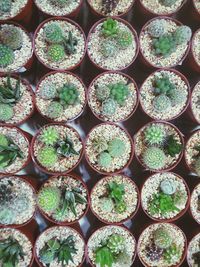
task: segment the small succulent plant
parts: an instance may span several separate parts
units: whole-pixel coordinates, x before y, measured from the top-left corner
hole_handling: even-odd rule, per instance
[[[170,155],[172,157],[177,156],[175,155],[180,154],[183,148],[183,145],[179,143],[176,139],[174,135],[170,135],[166,138],[164,146],[164,149],[167,155]]]
[[[41,89],[39,93],[41,98],[44,98],[42,99],[48,100],[53,99],[57,97],[57,91],[55,85],[44,85]]]
[[[70,105],[74,105],[78,103],[79,103],[79,91],[78,91],[76,86],[75,85],[71,83],[66,83],[68,84],[64,84],[63,87],[58,90],[58,95],[60,103],[62,104],[64,108],[68,107]]]
[[[118,138],[115,138],[109,142],[108,145],[108,151],[111,156],[115,158],[115,157],[119,157],[123,156],[123,155],[125,152],[126,147],[124,141],[122,141],[122,140]]]
[[[200,175],[200,157],[199,157],[195,160],[194,167],[195,172],[199,177]]]
[[[55,119],[61,116],[64,110],[62,104],[61,104],[57,101],[52,101],[49,105],[47,109],[47,114],[49,118],[54,119]]]
[[[117,107],[117,104],[115,100],[111,98],[106,99],[104,102],[103,100],[102,107],[102,114],[105,116],[110,117],[114,115],[116,111]]]
[[[102,34],[106,37],[116,37],[119,31],[118,24],[117,20],[111,19],[113,18],[108,18],[103,22],[102,29]]]
[[[163,255],[164,258],[167,263],[171,265],[173,264],[174,266],[178,261],[179,263],[179,261],[181,257],[181,250],[176,244],[172,244],[171,246],[166,249]]]
[[[168,96],[170,96],[173,91],[174,91],[176,87],[175,87],[174,83],[171,82],[168,75],[164,75],[161,77],[156,77],[154,83],[154,91],[155,95],[159,95],[164,94]]]
[[[190,27],[183,25],[184,26],[179,26],[176,30],[174,34],[174,37],[177,45],[181,45],[181,44],[189,42],[192,36],[192,29],[191,31]]]
[[[164,168],[164,167],[166,163],[166,156],[164,152],[161,148],[153,146],[151,146],[146,149],[143,155],[143,161],[146,166],[150,169],[160,170],[160,169]]]
[[[126,30],[122,30],[120,31],[119,32],[119,33],[117,37],[117,42],[120,47],[120,48],[125,49],[131,45],[133,41],[133,37],[131,32]]]
[[[170,34],[164,34],[158,38],[153,40],[153,46],[155,54],[158,55],[166,57],[170,55],[171,53],[175,51],[176,47],[176,43],[174,37]]]
[[[47,168],[52,166],[57,162],[58,158],[58,156],[56,152],[56,149],[52,147],[48,146],[44,146],[38,153],[37,158],[39,163],[43,166]]]
[[[169,95],[169,96],[172,106],[182,105],[186,100],[187,99],[185,94],[183,90],[178,88],[173,90],[172,90]]]
[[[54,127],[48,127],[44,129],[43,129],[41,134],[40,137],[41,142],[42,142],[46,145],[53,145],[58,141],[59,137],[59,135],[57,131]]]
[[[103,41],[101,45],[101,54],[106,58],[115,56],[117,52],[117,45],[115,41],[116,40],[110,39],[106,39],[108,40],[103,40]]]
[[[65,50],[63,45],[59,44],[55,43],[57,44],[53,44],[48,47],[48,49],[47,53],[50,60],[54,62],[58,62],[62,61],[65,57]]]
[[[160,188],[164,194],[171,195],[172,195],[176,192],[177,188],[177,183],[171,179],[164,179],[160,184]]]
[[[107,86],[97,86],[95,90],[95,94],[98,100],[102,102],[103,101],[108,98],[109,98],[110,94],[110,88]]]
[[[76,47],[78,43],[77,39],[73,36],[72,32],[70,31],[68,34],[68,38],[65,38],[64,41],[64,46],[66,54],[69,55],[76,53],[77,49],[76,51]]]
[[[185,205],[186,202],[188,197],[186,192],[185,191],[177,190],[173,196],[173,198],[175,206],[177,206],[177,207]]]
[[[165,29],[164,22],[161,20],[154,20],[149,24],[148,28],[148,32],[152,37],[157,38],[158,38],[164,35],[165,33]]]
[[[102,0],[102,11],[106,14],[111,13],[116,7],[119,2],[119,0]]]
[[[112,159],[111,155],[107,152],[103,152],[99,154],[98,159],[98,165],[103,168],[107,168],[111,165],[112,161]]]
[[[114,262],[114,257],[112,253],[108,247],[104,246],[103,246],[99,248],[98,248],[95,253],[95,261],[98,266],[103,267],[107,266],[108,267],[112,267],[112,266]]]
[[[46,212],[51,212],[57,209],[59,205],[61,196],[61,194],[60,190],[56,187],[52,187],[48,186],[49,187],[44,187],[39,191],[38,196],[38,203],[41,208],[42,209]]]
[[[101,203],[100,201],[101,205],[100,203],[101,210],[107,213],[111,213],[114,209],[115,207],[114,203],[112,199],[107,197],[103,197],[102,199],[101,197]]]
[[[163,94],[156,96],[153,101],[153,107],[156,112],[160,113],[164,113],[168,111],[171,107],[171,102],[169,97]]]
[[[169,248],[172,243],[172,238],[168,230],[162,227],[159,228],[154,231],[153,238],[154,242],[156,246],[162,249],[166,249]]]
[[[163,254],[163,249],[158,247],[153,243],[145,247],[147,257],[152,261],[156,261],[160,260]]]
[[[158,125],[152,125],[148,127],[147,127],[144,133],[145,138],[145,142],[150,145],[160,145],[164,142],[165,136],[165,132],[163,128]]]
[[[15,56],[13,50],[9,47],[5,45],[1,44],[0,45],[0,66],[1,68],[5,68],[13,63],[14,61]]]
[[[107,141],[103,138],[101,137],[97,137],[99,138],[95,138],[92,143],[93,148],[96,153],[100,154],[102,152],[107,150],[108,149],[108,145]]]
[[[10,0],[1,0],[0,3],[0,12],[7,13],[5,12],[10,12],[12,5],[12,1]]]
[[[57,142],[56,146],[58,155],[66,157],[70,157],[72,155],[79,155],[79,152],[78,152],[74,149],[74,145],[72,141],[67,137],[66,136],[65,140]]]
[[[177,1],[178,0],[159,0],[160,3],[165,6],[170,7],[174,5]]]
[[[125,191],[124,186],[123,184],[119,184],[115,182],[110,182],[109,184],[108,182],[107,188],[108,194],[108,198],[112,199],[114,203],[115,207],[115,210],[119,213],[124,213],[122,212],[126,211],[126,204],[124,200]]]
[[[122,106],[126,103],[125,102],[130,94],[130,92],[128,87],[129,86],[121,82],[114,84],[107,85],[110,89],[110,98],[114,99],[120,106]]]
[[[5,122],[9,121],[14,115],[13,107],[8,104],[6,104],[0,103],[0,121]]]
[[[22,47],[23,41],[22,35],[20,30],[18,29],[20,28],[9,26],[4,26],[0,31],[0,39],[1,43],[9,47],[14,50],[20,49]]]
[[[56,43],[61,43],[63,40],[63,33],[61,27],[57,24],[59,23],[54,22],[52,23],[50,23],[45,26],[44,30],[44,34],[47,42],[55,44]]]
[[[110,236],[108,241],[107,246],[110,250],[113,255],[117,255],[122,251],[124,250],[125,241],[124,237],[120,236],[122,235],[116,234],[114,234]]]

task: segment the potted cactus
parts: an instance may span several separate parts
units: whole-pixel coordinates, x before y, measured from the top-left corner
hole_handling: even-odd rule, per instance
[[[72,1],[66,0],[44,0],[42,1],[38,0],[34,0],[35,5],[39,8],[38,9],[42,11],[45,15],[50,16],[62,16],[75,17],[78,13],[80,9],[83,2],[82,0],[70,0]]]
[[[195,71],[200,73],[200,42],[200,27],[194,34],[192,39],[191,46],[191,53],[189,55],[189,66]],[[200,0],[199,3],[200,5]],[[200,13],[199,16],[200,18]]]
[[[35,54],[40,62],[46,67],[51,69],[58,70],[70,70],[75,68],[79,66],[84,58],[86,47],[86,40],[85,35],[83,31],[80,26],[73,21],[69,19],[57,17],[53,19],[48,19],[42,22],[38,27],[35,32],[34,39],[34,48]]]
[[[30,138],[28,134],[17,127],[7,126],[9,125],[0,124],[0,174],[7,174],[7,173],[11,174],[19,172],[22,168],[23,169],[30,161],[29,140]]]
[[[163,67],[167,68],[176,66],[181,65],[183,61],[187,55],[189,51],[190,45],[190,41],[192,34],[191,29],[187,26],[182,25],[179,21],[168,17],[156,17],[145,24],[142,29],[139,37],[141,56],[146,65],[158,68]]]
[[[182,114],[186,110],[189,103],[190,95],[190,86],[188,80],[179,72],[175,70],[169,69],[171,70],[166,70],[160,69],[153,73],[145,80],[140,89],[140,101],[143,111],[149,116],[153,119],[158,120],[166,120],[166,121],[174,119]]]
[[[101,1],[93,0],[87,0],[87,2],[89,5],[93,13],[94,13],[99,16],[122,16],[126,14],[132,7],[135,1],[136,0],[99,0]]]
[[[190,101],[190,107],[192,115],[192,117],[195,121],[196,122],[199,124],[200,124],[200,82],[198,82],[195,86],[192,92],[191,98]]]
[[[187,255],[187,264],[188,262],[189,267],[199,267],[200,261],[200,233],[196,235],[195,235],[190,242],[188,246]]]
[[[26,80],[22,79],[21,78],[14,75],[10,76],[11,75],[4,75],[0,76],[0,121],[4,123],[17,125],[22,123],[28,119],[32,114],[34,111],[34,95],[32,89],[30,85]]]
[[[138,105],[138,95],[137,86],[134,80],[129,76],[125,74],[118,72],[106,72],[101,74],[95,78],[92,82],[89,87],[88,96],[88,103],[94,115],[99,119],[104,121],[117,122],[126,120],[131,117],[131,116],[135,111]]]
[[[23,72],[27,70],[31,66],[33,53],[32,42],[28,32],[20,25],[16,23],[10,22],[8,23],[1,23],[0,26],[0,72]]]
[[[126,130],[114,124],[108,123],[103,123],[105,124],[100,124],[94,127],[90,132],[86,138],[85,147],[85,153],[86,159],[89,165],[96,171],[103,174],[114,173],[118,173],[128,166],[131,163],[133,155],[133,143],[130,136]]]
[[[137,211],[139,206],[139,191],[135,183],[128,177],[124,175],[118,174],[120,175],[107,176],[98,181],[91,191],[90,200],[90,206],[92,211],[97,218],[103,222],[109,224],[109,223],[116,224],[120,224],[129,219],[133,218]]]
[[[118,226],[114,226],[110,225],[106,226],[100,228],[93,233],[90,237],[87,244],[87,256],[91,266],[96,267],[100,266],[105,267],[105,266],[114,267],[131,267],[133,263],[135,258],[136,250],[136,242],[134,237],[129,230],[124,227]]]
[[[123,20],[119,18],[114,17],[110,18],[103,19],[94,24],[89,33],[87,43],[87,49],[88,55],[90,59],[94,64],[97,67],[104,70],[122,70],[126,68],[132,64],[137,56],[139,47],[138,46],[138,41],[137,34],[130,24]]]
[[[88,191],[86,185],[80,178],[73,175],[69,175],[67,176],[56,176],[52,177],[45,182],[40,189],[37,195],[37,201],[39,208],[46,218],[51,221],[58,224],[63,225],[68,225],[74,223],[78,220],[85,215],[88,209]]]
[[[198,184],[194,189],[191,195],[190,208],[190,209],[192,216],[196,222],[200,224],[200,184]]]
[[[149,226],[143,231],[139,238],[138,243],[138,255],[143,265],[147,267],[155,267],[153,266],[160,267],[164,266],[167,267],[173,266],[179,267],[183,262],[186,255],[187,240],[184,234],[180,228],[173,224],[167,223],[157,223]]]
[[[37,239],[34,247],[34,251],[35,259],[39,267],[54,266],[77,267],[82,266],[84,259],[85,247],[85,243],[83,237],[74,229],[70,227],[58,226],[53,227],[49,228],[40,234],[40,235]]]
[[[142,188],[141,195],[141,199],[142,207],[144,211],[150,218],[154,220],[159,221],[171,222],[181,217],[187,210],[189,206],[190,194],[189,188],[183,178],[176,174],[171,172],[164,172],[162,173],[158,173],[150,176],[145,182]]]
[[[64,122],[72,120],[80,116],[83,111],[86,104],[86,89],[82,81],[75,75],[71,73],[67,72],[51,72],[46,75],[39,81],[35,95],[36,103],[37,110],[46,118],[53,121],[58,122]]]
[[[1,228],[0,231],[0,245],[1,251],[0,264],[2,267],[11,266],[17,266],[24,267],[28,266],[31,267],[33,263],[33,254],[32,249],[33,245],[28,236],[26,236],[23,232],[13,228]]]
[[[197,130],[190,136],[186,144],[185,150],[184,153],[186,163],[188,167],[193,173],[199,177],[200,177],[200,130]]]
[[[152,122],[147,124],[138,131],[135,136],[135,154],[139,162],[148,170],[152,171],[157,172],[165,170],[170,170],[176,166],[180,161],[182,157],[183,151],[183,147],[184,141],[182,135],[178,129],[173,125],[169,123],[160,121]]]
[[[0,214],[0,225],[11,225],[17,227],[23,226],[29,222],[33,217],[35,213],[36,208],[35,191],[31,184],[29,183],[28,179],[16,176],[5,176],[0,179],[0,201],[1,205]]]
[[[37,132],[32,141],[31,146],[31,155],[34,162],[38,168],[47,173],[56,175],[68,173],[78,165],[82,157],[83,151],[83,144],[81,139],[77,131],[73,128],[63,124],[58,124],[48,124],[44,126]]]

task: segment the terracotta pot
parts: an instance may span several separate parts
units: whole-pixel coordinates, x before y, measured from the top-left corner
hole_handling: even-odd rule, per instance
[[[85,189],[86,189],[87,193],[87,202],[88,200],[87,206],[83,214],[77,219],[73,221],[69,222],[65,221],[66,222],[60,222],[55,220],[51,217],[46,214],[40,207],[38,204],[38,208],[42,215],[49,221],[54,224],[56,224],[62,226],[68,226],[76,224],[82,218],[86,215],[89,209],[90,203],[89,192],[86,184],[79,176],[74,173],[69,173],[71,174],[66,175],[67,178],[68,176],[76,180],[79,180],[82,184]],[[56,179],[59,177],[57,176],[53,176],[49,178],[47,182],[50,180]],[[41,189],[43,186],[43,185],[39,188]],[[37,195],[39,192],[38,190]],[[46,183],[45,181],[44,184]]]
[[[188,186],[184,179],[179,175],[175,173],[171,172],[171,173],[175,175],[179,178],[181,179],[184,184],[185,185],[188,197],[188,199],[185,208],[174,217],[173,218],[165,219],[156,218],[150,215],[145,209],[143,205],[142,196],[142,192],[145,184],[147,180],[151,178],[153,175],[148,176],[144,182],[142,186],[141,193],[141,206],[144,213],[152,220],[156,222],[158,222],[163,223],[161,222],[168,223],[166,222],[170,223],[177,220],[183,216],[187,211],[189,207],[190,203],[190,191]]]
[[[190,201],[189,210],[190,215],[193,220],[198,224],[200,225],[200,221],[199,221],[194,217],[191,207],[192,202],[191,204],[192,201]],[[191,195],[191,199],[193,195],[195,190],[196,190],[199,185],[200,187],[200,184],[197,184],[192,191]],[[199,234],[199,231],[198,232]]]
[[[196,58],[195,57],[193,48],[194,46],[194,40],[198,32],[200,32],[200,29],[198,29],[193,35],[191,43],[191,49],[189,53],[189,56],[187,62],[190,68],[195,72],[200,73],[200,64],[198,63]],[[200,19],[200,15],[199,13],[199,17]]]
[[[58,73],[66,73],[66,74],[74,76],[75,78],[79,80],[79,81],[83,86],[85,90],[85,103],[82,110],[77,116],[72,119],[66,121],[66,120],[59,121],[59,122],[53,119],[51,119],[40,112],[40,110],[37,104],[37,102],[35,99],[35,103],[37,111],[41,114],[40,115],[50,122],[54,123],[63,123],[70,122],[75,120],[82,115],[86,106],[87,102],[86,87],[82,80],[76,75],[74,73],[67,71],[50,71],[41,78],[37,84],[36,90],[36,94],[39,89],[39,87],[43,80],[44,80],[49,76]]]
[[[136,59],[139,51],[139,43],[137,34],[133,27],[125,20],[121,18],[112,16],[111,18],[120,22],[126,25],[131,31],[135,37],[136,46],[136,50],[135,55],[131,62],[126,66],[118,69],[115,71],[121,71],[126,69],[132,65]],[[107,19],[105,18],[103,18],[95,23],[90,30],[88,34],[87,41],[87,47],[86,45],[87,54],[90,60],[94,66],[98,69],[105,71],[110,71],[110,70],[100,66],[101,65],[97,65],[91,57],[89,52],[88,45],[89,41],[91,37],[91,35],[95,30],[97,26],[101,23]]]
[[[74,21],[68,18],[60,17],[50,17],[52,18],[47,19],[40,24],[39,25],[36,30],[34,34],[33,40],[33,44],[34,50],[35,55],[40,63],[44,65],[46,68],[57,71],[61,71],[72,70],[79,67],[81,64],[85,56],[86,50],[86,46],[85,44],[84,52],[83,56],[77,64],[66,69],[58,68],[51,67],[51,66],[42,61],[42,59],[37,55],[35,45],[35,40],[39,31],[47,22],[56,20],[57,21],[59,20],[68,22],[72,24],[77,27],[82,34],[86,45],[86,37],[84,32],[80,26]]]

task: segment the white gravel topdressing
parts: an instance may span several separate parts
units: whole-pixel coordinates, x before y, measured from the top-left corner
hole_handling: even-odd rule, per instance
[[[170,6],[166,6],[161,3],[161,1],[157,0],[140,0],[142,4],[143,4],[145,8],[149,10],[153,13],[159,15],[169,15],[177,11],[177,9],[179,9],[182,4],[183,4],[184,0],[177,0],[174,4]]]
[[[178,247],[182,253],[181,252],[181,256],[179,259],[175,264],[179,264],[182,257],[185,249],[186,249],[186,240],[181,229],[175,225],[167,223],[156,223],[158,224],[153,224],[147,227],[143,232],[140,237],[138,241],[138,255],[148,267],[164,267],[177,266],[173,264],[168,264],[162,257],[157,261],[151,261],[148,256],[147,258],[146,251],[146,247],[150,244],[153,237],[153,234],[155,230],[161,227],[164,227],[171,235],[172,240],[173,238],[173,243]]]
[[[141,193],[141,197],[142,205],[145,211],[152,217],[159,219],[169,219],[173,218],[186,208],[186,205],[188,201],[188,194],[187,189],[184,183],[183,179],[173,173],[167,172],[165,173],[159,173],[155,174],[148,178],[146,182],[145,182]],[[173,180],[173,182],[177,184],[178,191],[182,192],[185,197],[184,201],[180,205],[176,205],[176,207],[180,210],[178,211],[169,212],[164,216],[161,214],[157,214],[151,215],[148,210],[149,204],[152,199],[153,195],[159,193],[160,191],[160,186],[161,182],[166,179]]]
[[[22,133],[16,128],[12,128],[4,126],[1,126],[0,129],[0,133],[4,135],[9,137],[20,149],[23,153],[24,158],[20,159],[22,158],[17,157],[17,159],[10,165],[9,166],[2,169],[0,171],[4,173],[15,173],[19,171],[24,165],[27,161],[29,157],[29,143],[28,141]]]
[[[64,16],[68,15],[74,11],[80,5],[81,1],[82,0],[71,0],[64,6],[60,6],[52,3],[52,1],[46,0],[35,0],[35,3],[38,7],[40,9],[45,13],[46,13],[52,16]]]
[[[22,36],[22,46],[20,49],[16,50],[14,50],[14,62],[6,67],[0,67],[0,72],[15,72],[20,70],[20,68],[24,67],[29,60],[30,59],[31,59],[33,53],[32,42],[31,38],[25,31],[21,29],[21,27],[16,26],[13,24],[5,24],[1,25],[1,29],[3,29],[4,27],[8,28],[7,27],[13,28],[13,27],[17,28],[20,32]]]
[[[199,130],[192,134],[192,135],[189,139],[186,145],[185,150],[185,157],[186,161],[189,166],[191,170],[194,170],[194,164],[196,159],[196,155],[197,157],[199,153],[195,148],[200,145],[200,130]]]
[[[76,254],[72,254],[73,260],[73,262],[69,261],[69,263],[64,267],[79,267],[79,266],[83,259],[85,250],[85,244],[82,238],[78,232],[72,228],[70,227],[63,227],[55,226],[48,229],[41,234],[37,240],[35,244],[35,249],[38,260],[40,259],[39,254],[40,251],[50,239],[54,238],[58,240],[64,240],[71,235],[73,236],[75,243],[75,249],[77,249],[77,253]],[[60,267],[64,266],[60,263],[59,263],[57,259],[53,260],[48,266],[51,267]],[[48,265],[42,264],[46,266]]]
[[[30,241],[27,237],[27,236],[22,233],[18,230],[11,228],[3,228],[1,229],[0,230],[0,241],[8,238],[11,237],[18,241],[21,246],[25,255],[24,254],[24,259],[20,259],[19,262],[15,267],[26,267],[30,266],[31,261],[33,256],[32,249],[32,245]],[[1,260],[0,261],[0,267],[2,267],[3,266]]]
[[[195,35],[193,37],[192,51],[196,61],[199,66],[200,66],[200,28]]]
[[[138,202],[138,192],[135,185],[128,177],[121,175],[115,175],[113,176],[108,176],[100,180],[93,189],[92,193],[91,194],[91,207],[96,214],[103,220],[105,220],[110,223],[115,223],[127,219],[135,212]],[[107,185],[111,182],[115,182],[118,184],[122,184],[124,185],[125,195],[123,196],[123,200],[124,200],[126,205],[126,209],[125,212],[120,213],[116,212],[113,208],[112,212],[107,212],[102,210],[101,205],[101,199],[106,195],[107,191]]]
[[[191,196],[190,207],[192,214],[195,220],[200,224],[200,211],[198,203],[200,196],[200,184],[198,184],[195,188]]]
[[[148,25],[146,25],[146,26],[143,30],[140,35],[140,49],[146,61],[150,62],[153,66],[158,67],[171,67],[177,65],[182,65],[182,61],[185,54],[188,48],[189,44],[185,43],[178,45],[177,49],[168,56],[165,57],[157,55],[155,53],[152,45],[153,39],[149,34],[148,31]],[[155,19],[154,21],[160,20],[164,23],[166,31],[166,33],[171,33],[175,31],[178,27],[179,25],[176,24],[172,19],[168,18],[169,19]]]
[[[89,91],[88,102],[89,105],[92,110],[93,113],[101,119],[105,121],[108,121],[115,122],[127,119],[131,114],[135,108],[137,104],[138,97],[137,96],[137,89],[134,83],[121,73],[105,73],[98,77],[91,86]],[[123,106],[118,105],[115,114],[109,117],[102,114],[102,104],[96,97],[96,87],[106,86],[110,84],[114,84],[122,82],[125,84],[128,84],[128,86],[130,93]]]
[[[124,250],[127,256],[123,259],[128,261],[126,262],[123,261],[119,262],[114,262],[112,266],[113,267],[130,267],[132,266],[136,248],[136,244],[135,240],[131,234],[130,235],[129,231],[124,228],[117,226],[105,226],[96,231],[95,232],[89,239],[88,244],[88,255],[91,261],[94,265],[98,267],[99,266],[95,264],[95,253],[98,248],[101,247],[102,243],[105,243],[110,236],[114,234],[118,234],[124,237],[125,241],[125,246]]]
[[[194,116],[198,123],[199,122],[200,124],[200,82],[198,82],[193,90],[191,100],[191,108],[193,112]]]
[[[148,77],[145,81],[140,89],[140,101],[143,108],[146,113],[152,118],[158,120],[170,120],[177,116],[184,111],[189,99],[189,88],[187,83],[178,74],[172,71],[168,71],[162,70],[163,71],[158,71]],[[153,104],[154,98],[155,100],[155,95],[152,89],[153,89],[155,80],[155,78],[161,78],[166,75],[167,76],[172,84],[174,84],[177,89],[181,89],[184,99],[181,104],[171,106],[166,110],[162,112],[158,112],[158,111],[154,109]]]
[[[40,28],[36,34],[35,41],[35,52],[39,59],[46,65],[53,69],[57,69],[64,70],[70,69],[76,67],[77,64],[79,64],[84,56],[85,52],[85,39],[83,33],[77,26],[66,20],[52,20],[47,22]],[[55,62],[51,61],[48,57],[47,50],[49,45],[48,44],[45,39],[44,31],[44,27],[55,22],[62,28],[63,34],[64,36],[68,36],[68,34],[71,30],[73,36],[77,39],[76,51],[74,54],[68,55],[66,54],[64,59],[63,60],[59,62]]]
[[[88,54],[92,61],[98,66],[104,69],[109,70],[118,70],[126,68],[132,62],[136,55],[137,51],[137,43],[135,34],[133,33],[129,27],[120,21],[118,21],[119,30],[124,30],[132,32],[133,40],[132,44],[125,49],[118,49],[116,54],[114,56],[108,57],[104,57],[101,52],[102,44],[105,40],[105,38],[102,38],[101,31],[101,27],[102,29],[103,22],[99,23],[96,27],[92,29],[92,31],[88,37],[88,46],[87,48]]]
[[[0,20],[5,20],[10,19],[14,17],[20,13],[23,8],[24,8],[28,1],[29,0],[16,0],[12,1],[12,3],[11,10],[8,12],[0,12]]]
[[[49,75],[44,78],[39,85],[38,89],[36,92],[36,102],[37,108],[40,112],[44,116],[48,117],[48,107],[52,100],[48,100],[44,99],[40,96],[41,90],[45,87],[49,87],[53,86],[57,89],[58,89],[62,88],[65,84],[70,83],[71,83],[76,86],[77,89],[79,93],[79,101],[78,103],[74,105],[70,105],[66,108],[65,108],[63,113],[58,118],[54,119],[54,121],[59,122],[64,122],[75,119],[76,118],[81,114],[85,105],[86,99],[86,95],[85,88],[82,82],[75,75],[68,73],[61,73],[57,72]]]
[[[199,267],[195,263],[192,256],[194,256],[192,255],[198,252],[200,252],[200,233],[198,234],[192,238],[192,239],[189,244],[187,252],[187,259],[188,263],[190,266],[191,267]]]
[[[194,3],[196,8],[200,14],[200,0],[193,0]]]

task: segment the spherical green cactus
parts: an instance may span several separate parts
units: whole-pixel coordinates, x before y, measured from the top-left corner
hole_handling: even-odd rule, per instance
[[[125,103],[128,98],[130,94],[130,92],[128,87],[129,86],[123,83],[124,82],[120,82],[115,84],[111,84],[109,85],[110,91],[110,98],[114,99],[117,103],[121,106],[125,105]]]
[[[100,207],[103,212],[110,213],[114,210],[114,203],[112,199],[111,198],[103,197],[102,199],[101,197],[100,206]]]
[[[44,29],[44,34],[47,42],[57,44],[57,43],[61,43],[63,40],[63,33],[61,28],[58,23],[54,22],[47,24]]]
[[[116,55],[117,51],[117,46],[115,41],[113,40],[107,39],[109,40],[104,40],[101,45],[101,49],[100,51],[103,56],[103,57],[107,58],[110,57],[114,57]]]
[[[100,153],[100,154],[98,158],[98,165],[103,168],[107,168],[111,165],[112,161],[112,158],[109,153],[105,152],[104,152]]]
[[[39,192],[37,198],[38,196],[38,203],[41,209],[45,211],[46,212],[51,212],[55,211],[58,207],[60,203],[61,192],[60,191],[57,187],[53,187],[47,186],[45,187],[43,187]]]
[[[182,89],[177,88],[177,89],[172,90],[169,95],[169,97],[171,101],[172,106],[182,105],[186,102],[187,98],[186,94],[185,93]]]
[[[192,36],[192,29],[191,31],[190,27],[186,26],[182,25],[184,26],[179,26],[176,30],[174,34],[175,41],[177,45],[181,45],[181,44],[189,42]]]
[[[125,154],[126,146],[125,142],[118,138],[115,138],[109,142],[108,145],[108,150],[109,154],[113,157],[119,157],[123,156],[124,152]]]
[[[40,138],[41,142],[42,142],[46,145],[53,145],[57,142],[59,138],[59,134],[57,130],[52,126],[50,126],[42,130],[42,132],[40,136]]]
[[[50,45],[47,52],[49,60],[53,61],[54,62],[58,62],[62,61],[65,57],[65,50],[63,45],[59,44],[54,44]]]
[[[4,68],[12,64],[14,61],[15,56],[13,50],[9,47],[2,44],[0,44],[0,67]]]
[[[42,263],[47,264],[49,264],[53,262],[55,258],[55,252],[51,250],[41,250],[39,256],[40,254],[40,259]]]
[[[54,101],[50,103],[47,109],[47,116],[52,119],[55,119],[61,116],[64,110],[63,111],[63,106],[58,102],[56,101]]]
[[[147,127],[144,132],[145,140],[145,142],[151,145],[156,145],[154,144],[158,145],[163,143],[165,138],[165,130],[158,124],[159,125],[154,124],[152,125]]]
[[[5,206],[1,207],[0,212],[0,224],[7,225],[13,224],[15,223],[16,215],[15,211],[14,210],[9,208],[10,207],[3,207]]]
[[[75,104],[79,103],[79,93],[78,89],[75,85],[71,83],[66,83],[68,84],[64,84],[62,88],[58,89],[58,94],[60,101],[60,102],[63,106],[67,108],[70,105],[77,105]]]
[[[194,166],[194,170],[196,174],[200,177],[200,157],[198,157],[195,161]]]
[[[153,37],[157,38],[165,34],[165,28],[163,20],[154,20],[149,24],[148,29],[148,33]]]
[[[54,84],[51,85],[50,84],[46,85],[42,86],[42,87],[39,92],[40,97],[46,100],[48,100],[56,98],[57,94],[57,91],[55,86],[54,85]]]
[[[172,243],[172,239],[170,234],[168,230],[163,227],[161,227],[157,229],[154,232],[154,237],[153,235],[154,241],[156,246],[162,249],[167,249]]]
[[[133,36],[130,30],[123,30],[119,31],[119,33],[117,37],[117,42],[120,47],[120,48],[125,49],[130,46],[133,42]]]
[[[155,54],[161,56],[166,57],[168,56],[175,51],[176,51],[177,45],[175,41],[175,39],[173,35],[171,34],[165,34],[159,37],[154,40],[153,41],[153,46]]]
[[[8,140],[6,136],[2,134],[0,134],[0,146],[8,146]]]
[[[6,122],[10,120],[14,115],[13,107],[8,104],[6,104],[0,103],[0,121]]]
[[[159,113],[163,113],[170,109],[171,107],[171,102],[169,97],[163,94],[156,96],[153,101],[153,107],[155,111]]]
[[[14,26],[6,25],[8,26],[4,26],[0,31],[0,39],[1,43],[9,47],[14,50],[16,50],[22,47],[23,41],[23,39],[22,34],[20,29]]]
[[[49,147],[47,146],[45,147],[44,147],[38,151],[38,155],[37,158],[39,162],[42,166],[47,167],[45,168],[51,167],[57,162],[58,158],[57,153],[56,155],[56,151],[53,147]]]
[[[114,234],[109,237],[107,245],[109,249],[110,249],[113,254],[117,255],[124,250],[125,245],[125,241],[124,237],[118,234]]]
[[[103,116],[111,117],[111,116],[115,114],[117,107],[117,103],[115,102],[116,101],[110,98],[106,99],[104,102],[103,100],[102,107],[102,112]]]
[[[115,208],[117,212],[121,214],[122,213],[126,211],[127,210],[127,206],[125,202],[126,201],[121,200],[123,201],[120,201],[120,202],[116,204]]]
[[[95,138],[92,143],[92,146],[95,152],[99,154],[100,153],[107,150],[108,148],[108,144],[106,140],[104,139],[106,138],[98,137],[100,138]]]
[[[168,195],[172,195],[176,192],[177,188],[177,183],[171,179],[164,179],[160,184],[160,188],[162,191],[164,193]]]
[[[109,98],[110,92],[110,88],[107,86],[98,86],[95,90],[95,94],[97,99],[101,102],[108,98]]]
[[[178,0],[159,0],[160,3],[165,6],[170,7],[174,5],[177,1]]]
[[[143,155],[143,161],[146,166],[150,169],[157,170],[159,170],[165,167],[166,161],[166,156],[162,149],[152,146],[154,147],[148,147],[145,151]]]
[[[0,3],[0,11],[3,12],[9,12],[11,10],[12,4],[12,0],[1,0]]]

